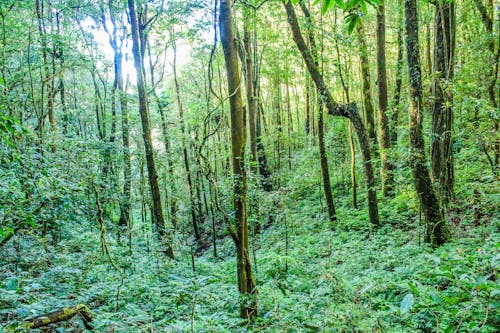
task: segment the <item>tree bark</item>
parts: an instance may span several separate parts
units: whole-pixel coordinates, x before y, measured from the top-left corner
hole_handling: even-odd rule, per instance
[[[141,119],[143,139],[145,148],[146,162],[148,171],[148,175],[153,201],[153,205],[154,221],[158,228],[159,232],[161,238],[165,238],[164,251],[169,258],[174,258],[173,250],[170,243],[171,237],[170,233],[166,230],[164,220],[160,193],[154,158],[151,132],[146,92],[145,87],[143,68],[143,59],[141,55],[137,17],[134,0],[128,0],[128,5],[130,16],[133,43],[132,48],[137,79],[137,86],[139,98],[139,110]]]
[[[352,123],[357,134],[359,140],[363,158],[367,191],[367,196],[370,222],[375,226],[379,226],[380,222],[379,220],[378,207],[370,146],[367,132],[364,124],[358,112],[357,107],[353,104],[338,104],[332,97],[323,77],[314,62],[314,58],[310,50],[307,46],[302,35],[292,3],[283,1],[287,14],[289,24],[291,28],[294,40],[305,62],[312,79],[315,83],[318,93],[322,101],[326,105],[329,115],[340,116],[349,119]]]
[[[232,16],[232,0],[221,0],[219,17],[220,35],[226,66],[228,89],[230,97],[231,131],[232,160],[233,170],[233,188],[234,194],[233,203],[235,211],[235,219],[237,226],[237,233],[234,239],[237,251],[237,266],[239,291],[242,297],[240,304],[240,316],[251,321],[257,314],[257,290],[250,259],[248,229],[248,225],[246,213],[246,200],[247,184],[245,168],[245,133],[244,112],[242,103],[239,70]]]
[[[418,17],[416,0],[405,0],[406,34],[407,56],[409,73],[410,91],[410,106],[409,113],[410,123],[409,127],[410,143],[410,165],[412,169],[415,187],[424,216],[426,223],[426,230],[425,241],[430,243],[434,246],[442,245],[450,239],[451,235],[443,214],[440,208],[436,194],[433,188],[432,183],[427,166],[423,134],[422,87],[420,57],[418,34]]]

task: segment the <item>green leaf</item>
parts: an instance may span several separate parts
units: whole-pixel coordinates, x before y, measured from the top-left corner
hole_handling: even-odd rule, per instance
[[[332,7],[333,1],[331,0],[323,0],[322,5],[322,14],[324,14]]]
[[[348,33],[351,34],[356,27],[360,23],[360,19],[358,15],[354,14],[350,14],[346,17],[345,21],[346,21]]]
[[[414,301],[414,297],[412,293],[408,293],[403,299],[400,305],[400,311],[401,315],[407,312],[411,309],[412,306]]]

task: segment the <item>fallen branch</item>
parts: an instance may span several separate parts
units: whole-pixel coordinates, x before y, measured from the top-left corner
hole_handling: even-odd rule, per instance
[[[79,304],[75,306],[70,308],[62,308],[55,311],[28,319],[23,323],[22,328],[27,330],[34,329],[46,326],[50,324],[66,321],[72,319],[75,315],[80,315],[83,321],[85,328],[91,330],[93,329],[90,323],[93,319],[89,308],[84,304]]]

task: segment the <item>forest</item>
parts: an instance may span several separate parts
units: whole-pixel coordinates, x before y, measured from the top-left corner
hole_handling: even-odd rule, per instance
[[[496,332],[500,331],[500,78],[500,2],[493,0],[0,0],[0,329],[4,332],[430,332]]]

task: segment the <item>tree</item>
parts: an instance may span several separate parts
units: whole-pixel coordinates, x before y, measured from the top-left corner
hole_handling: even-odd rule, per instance
[[[494,13],[493,1],[487,0],[485,5],[482,0],[473,0],[481,16],[483,25],[488,35],[488,48],[491,54],[490,81],[488,87],[488,95],[491,105],[494,110],[494,115],[499,106],[499,90],[497,85],[498,81],[500,58],[500,33],[496,33],[497,39],[497,46],[495,51]],[[499,136],[500,128],[500,120],[498,115],[492,117],[495,140],[493,140],[494,156],[492,165],[495,175],[498,171],[498,167],[500,160],[500,140]],[[500,21],[500,16],[497,20]]]
[[[389,156],[391,144],[388,115],[387,117],[388,105],[387,76],[386,64],[385,37],[385,4],[378,5],[377,20],[377,64],[378,106],[379,138],[380,136],[380,154],[382,166],[381,170],[382,182],[382,192],[385,197],[390,197],[394,195],[394,183],[393,166]]]
[[[149,118],[148,105],[145,86],[143,69],[144,67],[142,54],[140,48],[139,31],[137,17],[134,0],[128,0],[128,5],[130,17],[130,22],[132,30],[132,39],[133,43],[132,48],[137,79],[137,85],[139,100],[139,112],[141,117],[142,133],[144,143],[149,182],[152,196],[153,206],[154,220],[159,232],[160,237],[165,237],[169,241],[170,236],[165,227],[165,223],[163,215],[160,193],[154,158],[151,131]],[[170,243],[166,243],[164,250],[169,258],[174,258],[173,250]]]
[[[245,144],[246,138],[243,107],[242,103],[240,79],[237,50],[233,24],[231,0],[221,0],[219,17],[220,35],[221,43],[223,48],[226,67],[228,90],[230,98],[231,130],[232,163],[233,167],[233,202],[237,232],[230,231],[236,246],[238,283],[239,291],[242,297],[240,301],[240,316],[251,321],[257,314],[257,290],[250,260],[248,226],[246,211],[246,203],[247,183],[245,165]]]
[[[331,186],[329,169],[324,136],[325,125],[324,124],[324,115],[323,102],[320,97],[318,99],[318,142],[319,152],[322,178],[326,204],[328,209],[328,214],[330,222],[336,221],[336,214]],[[319,56],[313,29],[313,24],[310,13],[304,2],[300,1],[300,6],[307,20],[308,26],[308,34],[310,47],[313,58],[314,64],[319,69]]]
[[[454,170],[453,163],[452,131],[453,121],[453,108],[452,110],[453,99],[452,86],[454,73],[455,45],[455,5],[453,1],[445,2],[437,1],[435,4],[435,10],[434,29],[435,33],[434,50],[433,73],[434,82],[433,85],[433,105],[431,110],[432,118],[431,160],[432,168],[431,176],[434,182],[438,197],[445,206],[453,197]]]
[[[451,235],[450,231],[440,207],[438,199],[434,190],[427,166],[423,133],[422,86],[419,43],[418,32],[418,16],[416,0],[405,0],[405,15],[406,43],[410,88],[410,105],[409,114],[410,122],[409,126],[410,144],[410,164],[412,171],[415,187],[424,216],[426,223],[426,228],[425,241],[430,243],[434,246],[442,245],[450,239]]]
[[[127,94],[124,88],[123,69],[123,56],[122,45],[125,37],[123,33],[119,35],[118,31],[121,30],[116,19],[116,11],[113,0],[108,0],[108,7],[111,27],[107,27],[105,9],[101,7],[101,22],[108,35],[110,46],[112,47],[114,54],[113,60],[114,64],[114,75],[112,99],[112,107],[115,108],[117,93],[120,106],[121,114],[123,167],[123,184],[122,197],[120,201],[120,215],[119,224],[130,229],[131,225],[131,219],[130,215],[131,205],[131,169],[130,138],[128,107]]]
[[[363,22],[360,19],[357,26],[357,34],[359,46],[359,52],[362,82],[363,101],[364,111],[364,120],[371,143],[372,147],[376,149],[377,145],[377,139],[373,103],[371,91],[371,78],[368,54],[368,49],[365,35]]]

